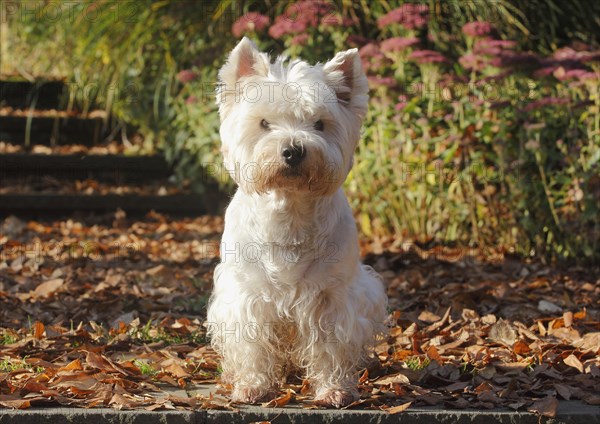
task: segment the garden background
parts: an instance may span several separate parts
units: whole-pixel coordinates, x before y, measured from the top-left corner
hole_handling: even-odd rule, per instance
[[[134,2],[90,1],[72,2],[68,9],[44,7],[44,2],[29,2],[29,7],[4,10],[1,73],[65,79],[69,82],[68,107],[84,112],[100,107],[107,111],[106,121],[113,127],[142,136],[126,142],[129,153],[161,151],[175,167],[180,182],[202,192],[209,178],[218,178],[225,188],[229,183],[224,172],[220,172],[218,118],[213,96],[217,70],[242,34],[251,37],[262,50],[321,63],[341,49],[358,47],[371,87],[370,106],[354,167],[345,186],[363,235],[389,243],[446,244],[483,248],[490,254],[506,252],[555,260],[591,262],[600,255],[600,177],[599,173],[600,141],[598,22],[600,5],[594,1],[514,0],[441,1],[338,1],[262,2],[225,0],[212,2],[146,0]]]

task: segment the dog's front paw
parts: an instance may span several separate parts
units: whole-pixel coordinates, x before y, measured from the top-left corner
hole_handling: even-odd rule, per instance
[[[277,396],[277,392],[271,388],[241,386],[243,387],[234,387],[232,394],[232,401],[234,402],[255,404],[258,403],[268,402]]]
[[[358,393],[354,391],[335,389],[331,389],[317,395],[315,399],[315,403],[321,406],[325,406],[339,408],[346,406],[355,401],[359,399]]]

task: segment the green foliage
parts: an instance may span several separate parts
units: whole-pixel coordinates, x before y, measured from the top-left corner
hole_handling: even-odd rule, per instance
[[[408,358],[407,358],[405,362],[406,366],[410,369],[414,371],[417,371],[425,369],[431,363],[430,359],[426,357],[422,358],[418,356],[412,356]]]
[[[392,37],[418,38],[420,46],[392,52],[365,54],[363,60],[369,73],[373,89],[369,111],[355,166],[347,182],[347,190],[363,232],[369,236],[395,236],[424,243],[457,243],[482,247],[492,246],[527,255],[540,255],[550,259],[590,262],[598,255],[600,240],[598,180],[600,149],[598,83],[598,58],[588,61],[594,54],[563,51],[570,59],[560,62],[554,57],[539,57],[503,40],[486,52],[483,38],[493,39],[520,31],[527,34],[526,18],[508,2],[497,2],[495,29],[489,36],[467,36],[462,31],[462,23],[481,16],[491,4],[465,2],[460,5],[471,8],[464,19],[442,24],[432,17],[426,27],[396,24],[385,26],[375,40],[376,45]],[[303,46],[295,46],[292,34],[282,39],[287,52],[293,55],[305,52],[322,59],[331,55],[331,47],[339,48],[336,35],[352,33],[352,28],[335,29],[316,27],[308,29]],[[443,52],[448,61],[411,58],[411,52],[423,48]],[[471,70],[467,59],[474,56],[482,63]],[[566,76],[571,67],[586,75]]]
[[[66,76],[69,89],[68,107],[86,113],[93,108],[104,107],[114,122],[108,123],[117,130],[127,125],[134,127],[145,136],[144,151],[167,150],[170,158],[180,158],[182,149],[203,150],[187,140],[171,142],[181,120],[174,120],[183,106],[182,85],[177,79],[178,71],[189,68],[202,69],[204,89],[214,82],[216,62],[222,55],[222,34],[229,29],[237,6],[233,3],[229,12],[217,2],[192,2],[144,0],[120,3],[109,0],[84,0],[61,5],[59,18],[51,19],[42,2],[35,3],[9,16],[10,46],[8,61],[15,64],[2,72],[33,73],[44,76]],[[26,50],[33,51],[34,60],[30,60]],[[214,118],[205,133],[214,128]],[[216,108],[208,108],[214,117]]]
[[[137,366],[140,371],[142,375],[149,376],[151,377],[159,373],[154,367],[147,362],[138,359],[134,359],[133,362],[135,366]]]
[[[217,110],[217,106],[214,100],[214,81],[216,81],[216,67],[201,69],[192,68],[198,73],[199,77],[184,85],[177,95],[172,99],[170,114],[170,126],[165,129],[165,137],[171,141],[164,149],[168,161],[177,164],[176,172],[181,181],[187,179],[197,192],[201,192],[209,180],[214,179],[223,184],[228,182],[227,176],[219,171],[220,158],[219,147],[220,143],[219,130],[220,123]]]
[[[7,331],[6,331],[1,334],[0,335],[0,345],[6,345],[14,343],[18,340],[18,336]]]
[[[9,373],[16,371],[23,370],[30,370],[35,372],[40,373],[44,372],[44,368],[39,366],[35,367],[27,362],[23,359],[19,358],[5,358],[0,361],[0,372]]]
[[[144,343],[149,343],[162,342],[168,345],[184,343],[199,343],[204,342],[204,335],[198,332],[194,332],[187,334],[177,334],[167,331],[157,323],[155,323],[151,320],[148,320],[142,327],[136,326],[131,328],[128,333],[132,339]]]

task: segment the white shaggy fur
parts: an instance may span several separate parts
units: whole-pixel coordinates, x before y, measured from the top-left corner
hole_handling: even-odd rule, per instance
[[[217,98],[220,109],[222,149],[225,166],[239,187],[225,215],[225,228],[221,245],[221,262],[215,270],[214,289],[208,308],[207,327],[213,346],[222,356],[223,379],[233,384],[233,400],[245,402],[257,402],[273,396],[277,387],[290,371],[302,371],[311,382],[317,400],[323,404],[340,407],[356,399],[357,370],[365,361],[376,336],[382,332],[387,300],[381,280],[372,269],[360,263],[355,222],[341,186],[349,171],[367,106],[367,82],[355,49],[339,53],[329,62],[313,66],[301,61],[288,62],[282,57],[271,63],[267,55],[259,52],[251,41],[245,37],[232,52],[219,74],[221,86]],[[285,163],[281,151],[291,143],[300,146],[306,155],[299,165],[291,167]]]

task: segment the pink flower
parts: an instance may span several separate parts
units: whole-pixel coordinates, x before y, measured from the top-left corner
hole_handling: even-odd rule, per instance
[[[395,110],[400,111],[401,111],[407,106],[408,102],[407,96],[405,95],[400,95],[398,98],[398,102],[395,106]]]
[[[480,70],[489,65],[500,68],[511,66],[532,65],[537,64],[537,57],[530,53],[518,53],[513,50],[516,46],[515,42],[507,40],[500,40],[482,39],[475,42],[473,49],[473,53],[478,56],[470,55],[463,56],[461,64],[468,69]],[[477,64],[472,60],[478,59]]]
[[[488,64],[486,60],[480,56],[470,53],[464,55],[459,58],[459,62],[465,69],[475,71],[480,71],[486,68]]]
[[[291,44],[294,45],[305,46],[309,38],[309,34],[307,33],[300,33],[302,34],[295,35],[291,40]]]
[[[185,84],[190,82],[196,79],[197,75],[194,71],[190,70],[183,70],[178,73],[176,77],[181,83]]]
[[[400,102],[396,104],[394,108],[397,111],[401,111],[407,106],[407,102]]]
[[[371,42],[362,47],[359,51],[359,56],[364,59],[368,58],[377,57],[382,55],[381,52],[380,48],[376,43],[372,42]]]
[[[418,64],[433,63],[443,63],[448,62],[446,58],[438,52],[430,50],[417,50],[412,52],[409,58]]]
[[[473,47],[473,53],[477,55],[487,64],[498,68],[515,67],[534,67],[539,65],[539,60],[537,56],[529,52],[515,52],[516,44],[514,41],[506,40],[481,39],[476,41]],[[467,54],[461,63],[466,67],[471,66],[475,64]],[[472,67],[470,69],[476,69]]]
[[[330,15],[323,16],[320,21],[321,24],[325,26],[329,26],[336,27],[341,25],[348,20],[344,20],[340,15],[334,15],[328,14]]]
[[[311,22],[313,26],[317,26],[320,17],[325,17],[332,14],[330,13],[337,8],[332,1],[316,0],[302,0],[293,5],[289,6],[295,8],[300,18]]]
[[[535,101],[530,103],[523,108],[524,111],[527,112],[547,106],[559,105],[563,105],[567,104],[571,101],[566,98],[547,97]]]
[[[395,37],[383,41],[381,44],[381,51],[386,52],[395,52],[402,51],[409,47],[410,47],[419,43],[419,39],[415,37]]]
[[[470,22],[464,25],[461,31],[466,35],[470,37],[485,37],[493,35],[496,32],[494,27],[491,23],[483,21],[477,21],[473,22]]]
[[[580,60],[585,63],[593,61],[597,61],[596,62],[600,61],[600,51],[596,51],[594,52],[580,52],[581,54],[581,59]]]
[[[319,0],[303,0],[295,3],[291,3],[283,14],[276,17],[273,25],[269,30],[269,34],[275,38],[280,38],[286,34],[298,34],[311,27],[315,27],[331,18],[330,12],[335,8],[334,4],[330,2]]]
[[[589,51],[577,51],[569,47],[565,47],[555,51],[549,58],[543,60],[543,63],[549,65],[562,66],[570,68],[578,68],[582,63],[586,63],[592,61],[598,61],[600,58],[600,51],[591,52]]]
[[[551,75],[558,69],[558,66],[547,66],[549,67],[544,67],[534,72],[534,76],[539,77],[543,77]]]
[[[600,74],[597,72],[586,72],[582,74],[580,74],[576,77],[581,81],[594,81],[599,82],[600,80]]]
[[[579,61],[587,52],[579,52],[570,47],[564,47],[553,52],[552,58],[559,60],[574,60]]]
[[[188,97],[185,102],[186,105],[192,105],[197,103],[198,101],[197,97],[193,95],[192,95]]]
[[[338,14],[332,15],[334,14],[327,14],[321,18],[320,23],[324,26],[335,27],[342,26],[349,27],[358,24],[357,20],[349,17],[343,17]]]
[[[281,17],[284,15],[281,15],[276,18],[275,22],[269,29],[269,35],[276,39],[280,38],[284,35],[289,34],[295,34],[303,32],[308,28],[306,22],[289,20]]]
[[[473,52],[479,54],[491,56],[499,55],[504,52],[512,50],[516,47],[516,43],[512,41],[506,40],[500,40],[482,39],[475,42],[473,48]]]
[[[256,12],[248,12],[237,20],[235,22],[232,26],[232,32],[235,37],[240,38],[244,34],[248,32],[259,32],[264,30],[270,23],[270,17],[260,14]]]
[[[559,81],[563,81],[575,79],[580,79],[581,76],[588,72],[582,69],[574,69],[566,71],[563,67],[559,67],[559,68],[555,70],[553,74],[555,78],[559,80]]]
[[[379,87],[384,87],[391,88],[396,87],[397,83],[395,79],[392,77],[368,76],[368,80],[369,84],[370,85],[376,88]]]
[[[379,47],[375,42],[371,42],[362,47],[359,51],[359,55],[362,63],[365,70],[377,71],[383,67],[386,62],[386,58],[381,51]]]
[[[418,29],[427,25],[429,18],[429,9],[427,5],[407,3],[400,7],[392,10],[385,15],[381,16],[377,21],[378,27],[382,29],[391,25],[398,24],[402,25],[407,29]]]
[[[382,55],[381,57],[373,58],[369,60],[361,60],[362,66],[364,70],[368,73],[377,73],[386,67],[390,65],[390,61],[388,60]]]
[[[558,80],[561,81],[577,80],[579,81],[596,80],[600,80],[600,74],[583,69],[574,69],[566,70],[564,67],[560,66],[558,67],[554,67],[544,68],[540,70],[539,75],[547,76],[551,74]]]

